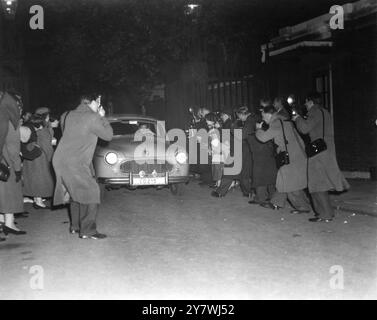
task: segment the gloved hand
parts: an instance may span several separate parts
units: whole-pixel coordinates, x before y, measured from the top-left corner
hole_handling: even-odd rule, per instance
[[[16,179],[17,184],[20,180],[21,181],[22,176],[22,172],[21,171],[17,171],[16,172],[15,171]]]

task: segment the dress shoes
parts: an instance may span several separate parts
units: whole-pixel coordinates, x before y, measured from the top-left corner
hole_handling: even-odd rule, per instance
[[[327,223],[332,221],[333,219],[334,218],[327,219],[316,217],[308,219],[308,221],[313,222],[325,222]]]
[[[6,235],[10,234],[17,235],[25,235],[26,233],[25,231],[17,230],[11,228],[4,225],[3,224],[2,230],[3,228],[3,233]]]
[[[215,191],[212,191],[211,194],[212,197],[221,198],[223,197],[221,194]]]
[[[262,206],[262,207],[274,210],[278,210],[283,208],[282,207],[275,205],[270,202],[266,202],[268,203],[261,203],[260,206]]]
[[[82,239],[91,239],[96,240],[105,239],[107,236],[105,234],[97,233],[96,234],[90,235],[80,235],[79,237]]]
[[[33,204],[33,208],[38,210],[41,209],[50,209],[50,207],[46,206],[41,206],[35,203]]]

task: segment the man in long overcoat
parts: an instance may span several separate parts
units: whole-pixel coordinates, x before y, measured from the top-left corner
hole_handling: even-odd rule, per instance
[[[53,165],[56,175],[56,185],[54,197],[54,204],[58,205],[66,203],[68,193],[71,200],[71,225],[70,232],[75,233],[80,232],[80,238],[102,239],[106,237],[105,235],[98,233],[96,226],[96,219],[98,208],[100,201],[100,191],[92,165],[92,161],[98,138],[109,142],[113,136],[113,131],[111,126],[105,117],[103,109],[99,107],[99,102],[88,96],[82,96],[80,105],[74,110],[63,114],[60,121],[63,131],[63,135],[57,148],[53,158]]]
[[[309,220],[313,222],[322,221],[329,221],[334,217],[334,213],[328,193],[329,190],[342,191],[349,188],[349,184],[345,179],[338,166],[336,158],[332,117],[328,111],[321,107],[321,96],[317,93],[312,93],[307,96],[305,104],[308,111],[308,116],[306,120],[300,116],[293,117],[299,131],[304,134],[309,134],[310,138],[312,142],[320,138],[324,139],[327,145],[327,149],[309,158],[308,163],[308,188],[312,198],[315,212],[317,216]]]
[[[271,106],[264,109],[262,115],[265,122],[269,124],[269,128],[266,130],[258,129],[256,133],[256,138],[264,143],[272,139],[277,146],[277,152],[288,152],[289,159],[289,163],[282,166],[278,169],[276,184],[277,191],[273,196],[270,203],[262,204],[262,206],[274,209],[284,208],[287,198],[295,209],[291,213],[305,213],[311,211],[310,205],[304,191],[307,186],[307,158],[304,143],[295,128],[291,121],[282,120],[281,115]]]
[[[19,128],[20,122],[21,108],[14,96],[6,92],[2,94],[0,91],[0,161],[4,164],[8,164],[10,173],[9,179],[5,182],[0,180],[0,228],[2,223],[4,224],[3,228],[8,232],[14,234],[24,234],[25,232],[19,230],[14,223],[14,213],[24,212],[22,191],[21,172],[20,145],[20,133]]]

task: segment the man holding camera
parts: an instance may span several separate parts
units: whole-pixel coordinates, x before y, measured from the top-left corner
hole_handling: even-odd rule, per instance
[[[321,97],[319,93],[315,92],[307,95],[305,102],[305,106],[308,112],[306,120],[299,115],[294,113],[293,119],[296,123],[297,129],[304,134],[309,134],[310,142],[305,149],[308,156],[308,186],[313,202],[316,216],[308,220],[312,222],[328,222],[332,220],[334,216],[334,212],[329,197],[328,191],[333,190],[338,191],[342,191],[349,188],[349,184],[345,179],[338,166],[335,151],[334,134],[332,118],[329,112],[321,107]]]
[[[290,213],[309,213],[311,210],[309,202],[303,190],[307,187],[307,177],[306,173],[307,167],[307,158],[305,152],[304,142],[303,142],[291,121],[283,120],[281,113],[272,106],[266,106],[262,111],[263,121],[268,125],[265,130],[261,127],[256,132],[256,138],[262,142],[273,140],[277,148],[276,162],[278,169],[276,184],[277,191],[269,202],[260,204],[261,206],[275,210],[284,208],[288,199],[294,209]]]
[[[78,233],[81,239],[104,239],[106,235],[98,233],[96,226],[96,219],[98,208],[100,201],[100,190],[95,177],[92,161],[98,138],[109,141],[113,138],[113,131],[111,126],[105,117],[105,111],[100,105],[100,98],[96,98],[91,96],[82,96],[80,105],[75,110],[67,112],[63,114],[60,122],[62,127],[63,135],[54,155],[53,164],[56,175],[56,186],[54,200],[55,205],[65,204],[70,200],[71,225],[70,230],[71,234]]]

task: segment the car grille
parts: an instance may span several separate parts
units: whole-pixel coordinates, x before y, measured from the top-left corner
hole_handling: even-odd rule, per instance
[[[173,169],[173,165],[169,163],[158,164],[156,160],[155,163],[146,163],[140,164],[133,160],[134,161],[128,161],[121,163],[120,168],[123,173],[140,173],[138,172],[143,171],[147,174],[151,174],[154,170],[158,173],[162,173],[169,172]]]

